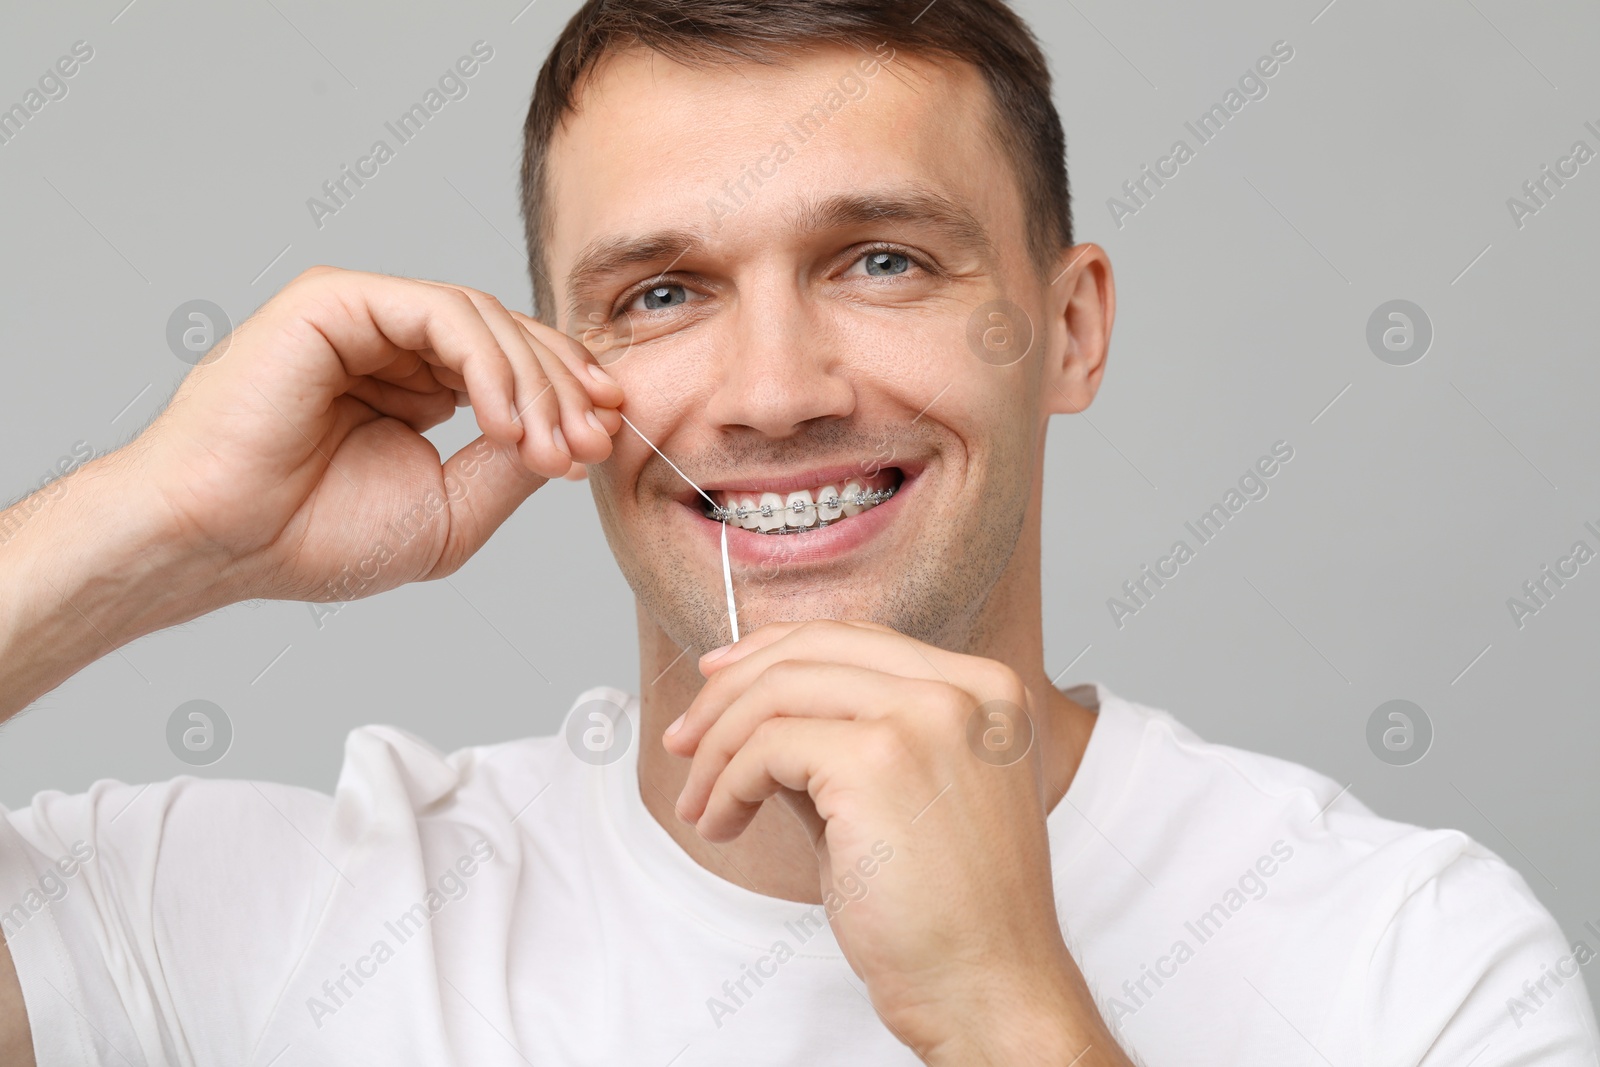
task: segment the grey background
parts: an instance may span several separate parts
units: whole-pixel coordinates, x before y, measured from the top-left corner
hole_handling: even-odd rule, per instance
[[[1600,161],[1590,164],[1519,230],[1505,201],[1581,138],[1600,150],[1600,82],[1591,57],[1600,17],[1595,4],[1469,0],[1158,3],[1034,0],[1021,4],[1052,56],[1068,138],[1079,238],[1105,244],[1117,269],[1119,312],[1104,389],[1090,411],[1053,426],[1045,514],[1047,651],[1062,686],[1095,678],[1127,698],[1168,709],[1206,738],[1305,763],[1335,778],[1383,815],[1466,831],[1514,864],[1575,939],[1600,912],[1594,650],[1600,631],[1600,561],[1589,565],[1519,630],[1505,602],[1600,522],[1593,287]],[[515,199],[520,129],[533,79],[571,0],[421,6],[117,1],[78,5],[7,5],[0,42],[0,107],[14,103],[79,38],[96,55],[0,154],[0,313],[5,324],[0,495],[22,495],[79,442],[110,449],[147,424],[188,368],[165,345],[167,316],[187,299],[212,299],[239,321],[302,268],[317,263],[465,282],[529,308]],[[332,789],[348,729],[383,720],[450,748],[554,730],[575,694],[600,682],[638,690],[632,599],[607,552],[585,486],[558,482],[538,492],[456,577],[349,604],[320,627],[304,603],[245,603],[134,643],[85,670],[0,731],[0,801],[16,806],[40,789],[82,790],[96,779],[158,780],[191,770],[166,747],[167,718],[183,702],[205,698],[227,710],[235,735],[225,759],[193,773],[281,780]],[[1105,604],[1281,438],[1296,450],[1269,488],[1120,630]],[[479,75],[339,213],[317,229],[305,204],[480,38],[495,49]],[[1296,56],[1148,205],[1117,228],[1105,201],[1158,157],[1278,39]],[[1405,368],[1380,362],[1364,341],[1369,314],[1392,298],[1423,306],[1436,332],[1427,357]],[[1433,721],[1433,750],[1411,767],[1382,763],[1365,741],[1372,710],[1397,697],[1416,702]],[[446,452],[476,436],[461,416],[429,435]]]

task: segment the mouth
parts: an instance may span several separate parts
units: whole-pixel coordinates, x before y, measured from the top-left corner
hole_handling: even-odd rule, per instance
[[[715,560],[723,526],[727,529],[730,554],[741,563],[768,569],[777,565],[803,568],[826,564],[874,545],[874,550],[895,554],[892,543],[876,544],[895,528],[894,517],[904,510],[906,497],[913,494],[922,468],[903,460],[893,467],[864,463],[743,477],[703,486],[714,504],[691,491],[679,497],[683,515],[700,530],[710,562]]]

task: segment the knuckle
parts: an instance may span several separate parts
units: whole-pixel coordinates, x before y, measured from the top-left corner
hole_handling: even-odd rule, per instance
[[[777,688],[781,690],[792,688],[802,680],[807,671],[808,665],[795,660],[781,660],[767,667],[762,673],[761,680],[764,686]]]
[[[797,629],[796,633],[812,639],[824,638],[831,633],[836,632],[840,624],[832,620],[824,619],[811,619],[801,624]]]
[[[972,695],[955,686],[941,685],[934,702],[941,712],[943,720],[942,725],[950,729],[965,729],[966,725],[979,703]]]
[[[756,725],[751,732],[750,741],[763,744],[770,744],[778,740],[786,725],[781,718],[774,717],[765,719]]]
[[[468,288],[464,290],[477,308],[483,312],[501,312],[505,310],[501,301],[491,293]]]
[[[855,749],[857,757],[863,766],[870,771],[886,775],[899,765],[904,757],[906,748],[896,728],[885,720],[865,725],[863,735]]]

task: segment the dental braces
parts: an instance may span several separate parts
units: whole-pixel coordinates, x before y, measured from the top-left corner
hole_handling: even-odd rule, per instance
[[[807,509],[840,508],[845,504],[861,507],[874,506],[887,500],[896,493],[895,487],[872,490],[861,490],[853,494],[831,496],[825,499],[807,503],[800,501],[778,505],[769,504],[748,508],[742,505],[736,508],[716,506],[709,509],[708,517],[716,521],[728,523],[741,523],[746,517],[755,516],[770,518],[786,512],[802,516]],[[793,529],[797,532],[818,528],[845,517],[824,521],[819,515],[816,525],[792,527],[786,525],[779,530]]]

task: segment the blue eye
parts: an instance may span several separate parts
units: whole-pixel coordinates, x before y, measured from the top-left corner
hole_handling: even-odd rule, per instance
[[[910,268],[910,261],[908,257],[899,253],[887,252],[869,253],[865,258],[866,269],[867,275],[878,276],[891,276],[905,273]]]
[[[682,285],[664,285],[648,290],[641,294],[645,310],[660,310],[687,302],[687,293]]]

